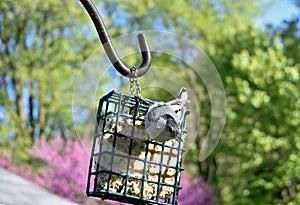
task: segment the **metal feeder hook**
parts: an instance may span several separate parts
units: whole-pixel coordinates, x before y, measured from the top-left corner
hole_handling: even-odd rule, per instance
[[[143,75],[149,70],[151,63],[151,55],[149,47],[146,38],[147,37],[143,34],[138,34],[138,38],[140,49],[140,50],[142,57],[142,62],[140,66],[136,68],[136,74],[135,74],[131,72],[131,68],[127,67],[120,59],[111,41],[108,33],[100,14],[94,4],[91,0],[80,0],[80,1],[85,8],[88,13],[94,24],[101,42],[105,51],[107,55],[114,67],[118,72],[124,76],[131,78],[135,77],[139,77]]]

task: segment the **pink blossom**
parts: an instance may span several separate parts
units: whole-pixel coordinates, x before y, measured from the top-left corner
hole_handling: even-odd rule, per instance
[[[15,164],[12,159],[12,155],[10,154],[5,157],[0,157],[0,166],[5,168],[39,185],[44,187],[61,196],[82,204],[96,204],[97,202],[94,197],[88,198],[85,192],[87,183],[88,167],[89,167],[90,155],[84,148],[83,143],[87,145],[89,141],[74,141],[68,140],[65,142],[60,136],[56,136],[48,142],[43,139],[37,140],[29,153],[33,157],[40,159],[44,165],[37,170],[32,170]],[[179,205],[212,205],[214,201],[213,191],[211,187],[204,182],[199,177],[193,179],[188,176],[184,171],[181,180],[182,189],[179,193]],[[126,204],[115,201],[104,200],[107,203],[117,205]]]

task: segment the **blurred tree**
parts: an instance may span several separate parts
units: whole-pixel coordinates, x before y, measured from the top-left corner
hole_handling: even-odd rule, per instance
[[[262,34],[262,37],[249,39],[247,48],[233,54],[230,61],[232,73],[228,75],[222,74],[227,90],[227,125],[223,134],[223,140],[217,151],[218,175],[219,184],[222,188],[221,193],[223,200],[221,204],[232,204],[232,201],[239,204],[287,204],[288,202],[299,203],[299,178],[296,173],[300,170],[299,162],[293,158],[299,157],[300,146],[296,139],[299,134],[299,113],[300,107],[299,96],[299,67],[294,66],[291,59],[285,56],[282,48],[277,44],[264,44],[268,42],[266,34]],[[249,36],[258,32],[252,29],[240,36]],[[249,46],[255,42],[260,43],[254,47]]]
[[[300,23],[300,18],[298,17],[295,18],[289,21],[286,21],[284,22],[285,26],[282,30],[278,30],[279,35],[284,45],[285,54],[289,57],[293,59],[295,62],[299,64],[300,62],[300,37],[299,30],[300,26],[299,21]]]
[[[293,18],[288,20],[284,20],[283,25],[280,25],[279,28],[275,29],[275,33],[278,35],[281,40],[284,46],[284,50],[286,55],[294,60],[295,63],[300,64],[300,35],[299,31],[300,27],[300,17],[298,16],[294,16]],[[299,1],[294,1],[295,5],[300,9],[300,1],[298,0]]]
[[[0,118],[0,146],[6,146],[10,144],[10,147],[14,149],[16,154],[20,154],[32,144],[34,138],[41,137],[47,137],[54,131],[61,132],[63,136],[69,135],[72,130],[72,117],[71,113],[72,89],[75,78],[76,71],[80,68],[84,58],[96,47],[88,43],[87,38],[82,25],[87,22],[88,17],[82,18],[83,9],[77,3],[55,0],[44,1],[36,0],[12,1],[8,0],[0,1]],[[26,158],[25,154],[22,158]]]

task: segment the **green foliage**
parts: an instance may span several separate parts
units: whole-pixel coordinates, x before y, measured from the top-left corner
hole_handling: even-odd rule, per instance
[[[219,157],[219,165],[224,168],[224,172],[218,179],[227,185],[223,188],[224,202],[228,201],[228,204],[232,204],[232,199],[247,204],[252,204],[262,202],[270,204],[277,203],[298,202],[296,194],[300,190],[296,187],[299,182],[300,178],[291,173],[299,170],[299,164],[290,162],[291,157],[299,157],[300,151],[296,141],[299,131],[300,120],[299,119],[299,99],[300,95],[299,90],[299,67],[294,66],[289,59],[284,56],[282,48],[277,45],[273,45],[272,47],[265,50],[257,47],[252,54],[248,50],[244,50],[234,55],[232,60],[233,70],[238,71],[236,76],[226,76],[225,79],[231,94],[227,96],[228,103],[227,110],[227,125],[224,131],[224,137],[218,153],[223,157]],[[282,168],[290,165],[289,169]],[[233,190],[239,190],[234,193]]]
[[[281,29],[277,30],[277,34],[280,38],[282,41],[284,45],[285,54],[289,57],[293,59],[296,63],[300,64],[300,39],[299,31],[300,25],[299,26],[300,19],[299,17],[295,17],[294,19],[284,22],[284,26],[283,29]]]
[[[55,131],[61,132],[65,136],[69,134],[72,129],[71,102],[72,104],[72,89],[75,75],[83,60],[91,51],[94,47],[88,44],[81,30],[83,23],[87,23],[87,18],[82,18],[82,9],[78,4],[55,0],[45,1],[32,0],[16,1],[3,0],[0,4],[0,57],[1,61],[0,82],[0,108],[2,113],[0,130],[1,142],[0,146],[5,147],[9,144],[17,150],[13,154],[20,155],[24,160],[26,154],[26,150],[32,143],[34,138],[39,137],[46,137]]]
[[[299,32],[300,26],[300,20],[299,15],[294,15],[292,18],[284,20],[280,25],[273,27],[269,27],[269,31],[274,37],[274,39],[280,39],[280,40],[283,45],[283,50],[284,48],[285,55],[292,59],[295,63],[299,64],[300,62],[300,36]],[[293,1],[289,3],[294,3],[296,7],[300,8],[300,1],[298,0],[293,0]]]

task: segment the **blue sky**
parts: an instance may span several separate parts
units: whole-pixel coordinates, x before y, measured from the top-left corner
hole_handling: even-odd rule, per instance
[[[296,16],[300,16],[300,9],[295,6],[294,5],[291,1],[292,0],[277,0],[270,6],[264,6],[265,15],[264,13],[264,15],[260,17],[255,19],[255,21],[256,25],[261,27],[265,25],[266,24],[274,24],[272,25],[277,26],[283,21],[281,20],[286,20],[291,19],[291,18]]]

